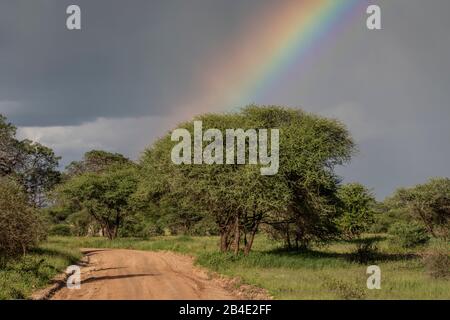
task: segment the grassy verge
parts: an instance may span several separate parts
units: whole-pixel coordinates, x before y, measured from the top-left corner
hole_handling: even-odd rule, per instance
[[[50,240],[23,256],[18,257],[14,259],[0,260],[0,299],[24,299],[29,297],[33,291],[46,286],[55,275],[64,271],[67,266],[73,264],[82,257],[78,249],[79,248],[61,246],[61,245]]]
[[[315,247],[311,251],[300,253],[283,251],[274,243],[261,236],[256,239],[254,250],[248,257],[217,253],[217,237],[193,237],[181,236],[179,237],[157,237],[150,240],[132,239],[119,239],[112,241],[100,238],[51,237],[38,251],[30,254],[28,259],[45,259],[45,264],[53,267],[41,267],[38,277],[29,271],[23,272],[19,270],[23,267],[15,267],[0,275],[0,285],[9,284],[10,290],[0,298],[29,296],[30,290],[43,285],[57,270],[63,270],[66,265],[79,257],[79,248],[123,248],[143,250],[168,250],[195,256],[198,264],[219,273],[240,278],[243,282],[265,288],[277,299],[450,299],[450,280],[434,279],[426,273],[421,260],[417,253],[425,248],[410,250],[398,248],[382,237],[378,243],[380,252],[375,263],[381,268],[381,290],[369,290],[366,286],[366,269],[368,264],[358,264],[351,259],[355,244],[347,242],[338,242],[322,247]],[[16,285],[11,285],[11,281],[16,281]]]

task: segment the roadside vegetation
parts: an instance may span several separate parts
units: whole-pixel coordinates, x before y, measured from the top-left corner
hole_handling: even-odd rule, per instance
[[[30,298],[31,294],[38,289],[48,286],[51,281],[56,275],[64,272],[67,266],[74,264],[80,259],[82,255],[79,249],[73,246],[66,246],[51,239],[43,242],[36,247],[30,250],[25,254],[12,257],[2,257],[0,261],[0,299],[26,299]]]
[[[202,115],[179,126],[193,132],[194,120],[201,120],[205,128],[280,129],[279,172],[273,176],[260,175],[260,165],[174,165],[171,160],[171,151],[175,143],[168,133],[145,150],[137,163],[119,154],[101,150],[90,150],[81,160],[72,162],[62,173],[57,170],[59,159],[52,150],[38,143],[17,139],[15,127],[0,115],[0,298],[27,298],[34,289],[44,286],[56,274],[80,258],[79,247],[125,248],[145,250],[170,250],[195,256],[197,263],[213,271],[239,278],[244,282],[267,288],[277,299],[394,299],[448,299],[450,291],[449,281],[450,259],[450,179],[437,177],[414,187],[400,188],[382,202],[377,201],[369,188],[357,182],[345,184],[335,172],[336,167],[348,163],[357,149],[345,124],[298,110],[272,106],[248,106],[235,113]],[[371,264],[380,265],[382,272],[382,290],[367,290],[365,269]]]

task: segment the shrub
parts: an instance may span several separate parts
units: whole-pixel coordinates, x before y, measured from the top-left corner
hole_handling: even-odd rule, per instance
[[[15,255],[21,253],[25,254],[27,250],[35,245],[44,235],[43,228],[43,224],[34,208],[31,208],[28,204],[26,195],[22,191],[18,184],[6,178],[0,178],[0,254],[8,256]]]
[[[421,225],[415,222],[409,222],[411,223],[403,222],[397,222],[389,229],[389,233],[394,236],[393,241],[401,245],[402,247],[407,248],[415,247],[416,246],[427,243],[430,239],[426,229]]]
[[[425,268],[428,274],[435,278],[450,278],[450,257],[448,249],[444,248],[440,249],[441,248],[435,248],[429,250],[422,255],[422,260],[425,266]]]
[[[374,262],[377,258],[378,254],[378,248],[375,242],[375,240],[371,239],[361,239],[357,244],[356,250],[350,255],[350,260],[361,264],[366,264],[370,262]]]
[[[389,207],[389,203],[382,203],[377,206],[377,212],[374,216],[374,220],[369,230],[371,234],[372,233],[387,233],[392,225],[398,222],[405,222],[410,220],[407,211],[403,209],[394,209]]]
[[[209,217],[205,217],[198,222],[193,225],[188,232],[189,235],[200,236],[205,236],[218,235],[219,231],[217,226],[215,222]]]
[[[146,238],[150,237],[161,236],[159,235],[164,235],[164,230],[159,226],[155,224],[149,223],[144,226],[142,234],[142,237]]]
[[[346,282],[337,279],[325,277],[324,282],[325,287],[330,290],[334,292],[340,299],[349,300],[361,300],[365,298],[365,294],[364,290],[358,287],[351,283]]]
[[[71,231],[73,235],[78,236],[92,236],[100,234],[101,227],[94,219],[86,210],[81,210],[71,214],[66,221],[72,227]]]
[[[65,224],[58,224],[51,226],[49,230],[49,235],[54,236],[71,236],[72,234],[72,229],[69,225]]]
[[[421,223],[427,229],[428,233],[434,237],[446,239],[449,235],[450,231],[450,178],[432,178],[427,183],[417,185],[411,188],[401,188],[396,191],[389,201],[397,208],[408,211],[410,217]]]
[[[375,221],[370,227],[368,231],[368,232],[373,233],[378,233],[376,234],[387,232],[389,225],[384,221],[380,219],[380,220]]]
[[[375,203],[375,199],[371,192],[364,186],[358,183],[351,183],[341,186],[338,190],[338,196],[340,204],[339,208],[339,212],[341,216],[336,220],[343,237],[347,239],[353,239],[358,238],[361,233],[367,230],[373,219],[374,212],[373,207]]]

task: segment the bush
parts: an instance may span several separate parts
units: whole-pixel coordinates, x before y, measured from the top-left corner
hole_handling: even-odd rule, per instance
[[[17,255],[21,253],[25,254],[28,249],[36,245],[38,241],[44,237],[43,224],[35,209],[30,207],[28,204],[26,195],[22,191],[18,184],[6,178],[0,178],[0,254],[7,256]]]
[[[377,207],[378,212],[374,216],[374,220],[369,230],[371,234],[372,233],[387,233],[392,225],[398,222],[406,222],[410,220],[407,216],[408,213],[405,210],[388,208],[386,204],[382,203],[383,204],[378,204],[378,209]]]
[[[375,242],[375,240],[368,238],[369,239],[364,239],[360,240],[357,244],[356,250],[350,254],[350,260],[361,264],[366,264],[370,262],[374,262],[377,258],[378,254],[378,248]]]
[[[422,255],[422,259],[428,274],[435,278],[450,278],[450,257],[449,252],[447,248],[435,248],[429,250]]]
[[[72,229],[69,225],[65,224],[58,224],[51,226],[49,230],[49,235],[54,236],[71,236],[72,234]]]
[[[339,299],[350,300],[361,300],[365,298],[365,291],[352,283],[345,282],[337,279],[325,277],[323,283],[328,290],[333,291],[337,295]]]
[[[374,214],[373,208],[375,203],[375,199],[371,192],[364,186],[358,183],[351,183],[340,186],[337,193],[339,200],[339,210],[340,216],[336,222],[343,237],[347,239],[353,239],[358,238],[361,233],[368,230],[369,225],[372,223]]]
[[[389,233],[394,236],[393,241],[399,244],[405,248],[409,248],[424,244],[428,242],[430,238],[428,234],[426,229],[421,225],[415,222],[409,222],[411,223],[403,222],[397,222],[389,229]]]
[[[94,236],[100,233],[101,228],[91,215],[85,210],[81,210],[71,214],[66,221],[71,227],[71,233],[76,236]]]
[[[209,217],[205,217],[198,222],[193,225],[188,232],[189,235],[198,236],[204,236],[219,235],[219,231],[215,221]]]

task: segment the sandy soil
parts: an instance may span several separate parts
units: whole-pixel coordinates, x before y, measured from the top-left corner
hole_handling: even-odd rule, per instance
[[[118,249],[82,249],[87,258],[87,265],[81,268],[81,289],[74,289],[62,288],[53,295],[52,299],[60,300],[75,299],[91,300],[106,299],[135,299],[139,300],[150,299],[240,299],[228,290],[219,279],[211,279],[205,271],[194,266],[192,258],[169,252],[156,252]]]

